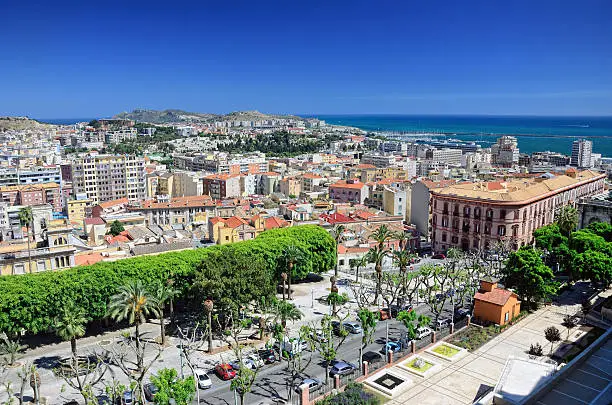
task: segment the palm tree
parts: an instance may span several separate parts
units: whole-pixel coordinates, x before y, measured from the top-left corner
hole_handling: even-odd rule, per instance
[[[292,245],[285,248],[282,258],[286,265],[288,270],[287,272],[288,288],[288,299],[291,300],[291,286],[292,274],[295,266],[303,260],[304,256],[302,252],[298,247]]]
[[[62,340],[70,341],[73,360],[76,362],[77,356],[77,339],[85,335],[85,327],[88,321],[84,308],[77,306],[74,302],[70,301],[63,307],[59,316],[55,320],[55,325],[54,325],[56,333]]]
[[[292,303],[284,301],[279,301],[274,309],[275,321],[276,322],[280,321],[282,327],[286,330],[286,325],[287,321],[296,321],[301,319],[303,315],[301,311]]]
[[[282,286],[282,296],[284,302],[286,299],[286,286],[288,275],[286,272],[282,272],[281,274]]]
[[[370,249],[368,253],[369,258],[369,262],[374,263],[377,276],[377,284],[375,296],[375,303],[377,300],[380,293],[381,295],[382,273],[382,263],[384,258],[388,252],[388,248],[384,245],[388,240],[392,238],[393,234],[384,223],[376,229],[370,236],[370,238],[377,242],[376,247]]]
[[[357,259],[350,259],[349,263],[352,263],[352,267],[354,267],[356,271],[355,278],[355,282],[359,282],[359,272],[360,268],[365,267],[366,267],[368,262],[368,258],[367,255],[363,255],[363,256]]]
[[[157,301],[143,284],[140,280],[132,281],[123,286],[119,287],[118,293],[111,297],[109,305],[109,316],[118,322],[127,319],[129,324],[135,324],[136,346],[138,350],[140,346],[140,340],[139,325],[144,322],[148,315],[153,315],[158,316]]]
[[[346,228],[345,226],[341,224],[336,224],[331,233],[336,243],[336,253],[338,252],[338,248],[339,244],[342,242],[344,231],[345,233]],[[336,257],[335,269],[334,274],[337,278],[338,276],[338,258]]]
[[[406,250],[401,250],[392,252],[392,257],[394,264],[398,266],[400,270],[400,275],[402,279],[406,276],[407,269],[411,262],[413,255]],[[405,298],[406,292],[406,286],[404,282],[402,282],[402,297]]]
[[[400,250],[405,250],[407,246],[407,243],[409,239],[405,232],[401,231],[400,232],[396,232],[393,236],[398,240]]]
[[[165,331],[164,310],[167,302],[172,300],[174,296],[176,296],[180,292],[170,284],[166,283],[161,283],[157,288],[154,294],[156,310],[160,323],[161,342],[162,346],[166,346],[167,339]]]
[[[556,221],[563,235],[569,238],[571,232],[575,230],[578,224],[578,212],[575,207],[568,205],[560,209],[556,217]]]
[[[33,219],[32,208],[29,206],[20,209],[18,215],[21,224],[26,227],[26,234],[28,250],[28,262],[29,272],[32,273],[31,253],[30,246],[30,229]]]

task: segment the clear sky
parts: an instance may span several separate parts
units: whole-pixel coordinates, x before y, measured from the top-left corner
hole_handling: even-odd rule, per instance
[[[0,8],[0,115],[25,115],[41,118],[103,117],[134,108],[176,108],[200,112],[223,112],[250,109],[273,113],[358,114],[362,113],[451,114],[612,115],[612,0],[485,0],[481,1],[459,0],[373,0],[191,1],[51,1],[7,0]]]

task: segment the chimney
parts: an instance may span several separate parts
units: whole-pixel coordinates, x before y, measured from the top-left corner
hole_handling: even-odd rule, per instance
[[[490,292],[497,288],[497,281],[492,279],[483,279],[481,280],[480,281],[480,292],[482,293],[486,292]]]

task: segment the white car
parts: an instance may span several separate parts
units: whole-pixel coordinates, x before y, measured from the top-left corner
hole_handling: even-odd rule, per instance
[[[416,330],[417,339],[421,339],[428,336],[432,334],[432,330],[430,328],[426,327],[421,327]]]
[[[247,360],[250,360],[254,365],[256,368],[260,368],[264,366],[264,362],[256,353],[252,353],[247,356]]]
[[[257,366],[254,361],[249,358],[245,358],[244,360],[243,358],[242,364],[246,369],[255,370],[257,369]],[[231,361],[230,360],[229,364],[234,370],[238,370],[241,368],[241,364],[238,359]]]
[[[198,384],[199,388],[204,389],[208,389],[212,387],[212,382],[205,370],[201,369],[195,369],[195,375],[198,382]]]

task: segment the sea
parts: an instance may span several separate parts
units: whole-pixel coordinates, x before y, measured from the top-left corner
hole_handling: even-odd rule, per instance
[[[433,139],[437,140],[452,139],[476,143],[488,148],[502,135],[512,135],[517,137],[520,153],[529,153],[540,151],[551,151],[571,155],[572,142],[577,139],[587,139],[593,141],[593,153],[599,153],[606,157],[612,157],[612,116],[604,117],[547,117],[525,116],[494,116],[404,115],[310,115],[332,124],[356,127],[368,131],[402,136],[406,139]]]
[[[593,141],[593,153],[599,153],[606,157],[612,157],[612,116],[604,117],[548,117],[526,116],[473,116],[463,115],[459,116],[443,115],[308,115],[325,121],[330,124],[356,127],[364,130],[403,137],[407,140],[415,139],[454,140],[477,143],[484,147],[489,147],[502,135],[512,135],[517,137],[520,152],[528,154],[539,151],[551,151],[571,155],[572,142],[577,139],[587,139]],[[57,118],[53,119],[39,119],[39,121],[62,125],[69,125],[79,122],[90,122],[93,118]]]

